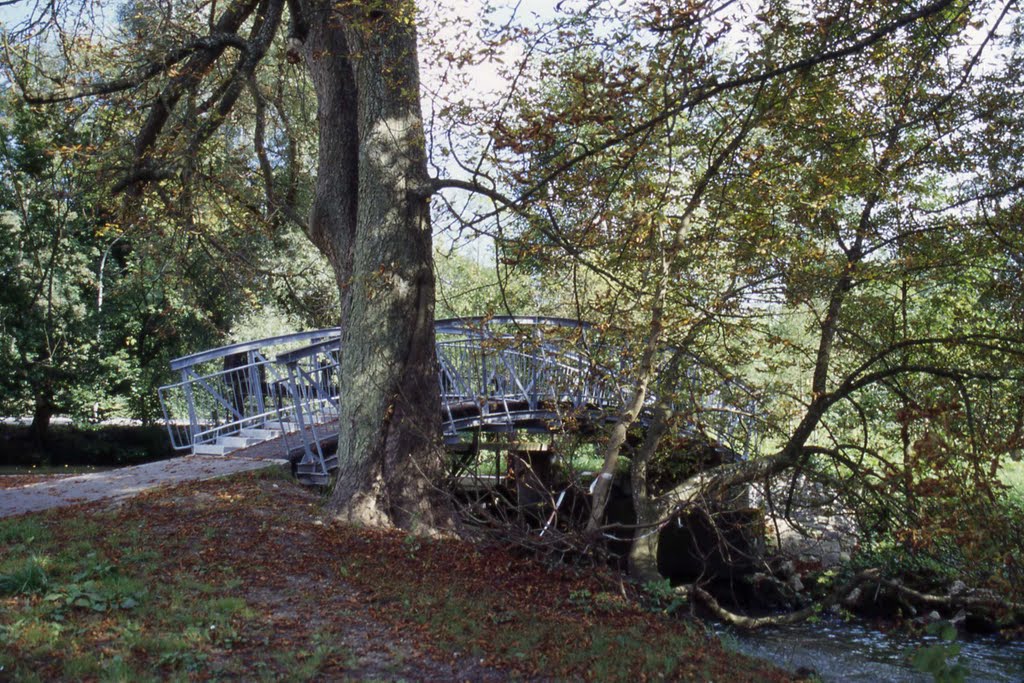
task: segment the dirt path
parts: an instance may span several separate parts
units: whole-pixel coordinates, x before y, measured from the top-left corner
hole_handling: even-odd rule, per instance
[[[256,469],[287,466],[287,460],[256,457],[248,453],[244,455],[211,456],[191,455],[140,465],[74,476],[55,475],[40,481],[40,476],[26,475],[26,485],[0,488],[0,518],[93,501],[124,499],[153,488],[189,481],[200,481]],[[11,480],[20,475],[10,475]]]

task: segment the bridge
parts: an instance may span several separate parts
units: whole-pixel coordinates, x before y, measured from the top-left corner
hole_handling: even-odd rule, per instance
[[[592,325],[571,319],[536,317],[453,318],[436,322],[436,348],[443,437],[450,446],[464,442],[465,435],[482,432],[549,432],[613,422],[630,393],[626,359],[619,348],[602,344]],[[299,478],[308,483],[325,483],[338,462],[330,444],[336,440],[339,391],[340,328],[328,328],[233,344],[174,359],[170,367],[181,379],[158,390],[164,417],[174,450],[217,455],[267,442],[277,456],[296,460]],[[744,458],[756,444],[755,401],[750,391],[737,381],[722,378],[697,357],[690,357],[672,408],[688,417],[685,430]],[[645,424],[650,418],[650,409],[640,419]],[[649,409],[658,398],[648,397]]]

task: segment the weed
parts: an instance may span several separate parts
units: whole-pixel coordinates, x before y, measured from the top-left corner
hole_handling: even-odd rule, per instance
[[[253,612],[248,607],[245,600],[237,597],[225,596],[210,600],[207,606],[207,611],[210,620],[219,623],[227,623],[232,617],[237,615],[246,616],[252,616]]]
[[[102,672],[99,680],[103,683],[135,683],[140,681],[140,677],[124,659],[120,654],[102,662]]]
[[[26,595],[42,593],[50,586],[50,580],[44,566],[44,561],[34,555],[22,565],[10,573],[0,575],[0,595]]]
[[[591,592],[587,589],[576,590],[570,591],[568,599],[569,604],[586,613],[592,613],[592,608],[591,602],[592,596]]]
[[[158,659],[159,666],[178,671],[183,671],[191,673],[200,671],[208,658],[206,654],[192,649],[174,649],[163,653]]]
[[[98,612],[133,609],[141,603],[147,592],[144,583],[131,577],[122,576],[116,565],[99,558],[93,553],[90,557],[91,562],[73,574],[70,582],[52,587],[45,597],[45,601],[54,605],[60,610],[64,608],[80,608]]]
[[[417,553],[422,547],[422,538],[414,534],[407,534],[403,540],[403,546],[410,559],[415,559]]]
[[[686,600],[678,594],[668,579],[646,582],[642,587],[644,596],[643,604],[650,611],[671,614],[681,606],[687,604]]]
[[[76,680],[97,679],[102,670],[102,663],[93,655],[87,654],[85,655],[73,656],[65,661],[63,667],[63,677],[67,680]]]
[[[709,641],[717,639],[724,650],[728,652],[739,653],[743,651],[742,642],[735,632],[728,630],[717,631],[709,624],[706,628],[706,637]]]
[[[44,620],[31,616],[26,616],[13,622],[1,631],[4,642],[18,641],[21,647],[30,652],[44,655],[58,648],[62,639],[62,635],[66,629],[65,625]]]
[[[107,591],[95,582],[90,581],[80,584],[70,584],[50,593],[45,597],[46,601],[53,603],[59,607],[82,608],[97,612],[105,612],[113,610],[129,610],[139,606],[141,596],[137,594],[120,594],[115,591]]]

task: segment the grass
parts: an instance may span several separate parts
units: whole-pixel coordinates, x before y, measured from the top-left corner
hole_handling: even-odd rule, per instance
[[[38,557],[32,556],[23,561],[20,565],[15,566],[9,573],[0,573],[0,595],[29,595],[41,593],[49,587],[50,581],[42,562]]]
[[[404,534],[353,529],[322,519],[319,496],[277,476],[251,474],[144,494],[111,511],[94,505],[0,521],[0,535],[10,550],[0,562],[0,573],[15,587],[0,599],[0,680],[180,680],[223,678],[247,680],[533,678],[623,680],[666,678],[677,680],[786,680],[786,676],[763,663],[724,651],[702,626],[641,610],[612,573],[546,567],[501,548],[482,548],[457,540],[412,539]]]

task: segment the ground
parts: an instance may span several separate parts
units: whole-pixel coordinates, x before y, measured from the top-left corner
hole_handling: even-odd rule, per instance
[[[115,505],[95,503],[0,520],[0,604],[0,680],[328,679],[499,680],[515,679],[674,680],[787,680],[791,677],[767,664],[727,651],[697,620],[664,614],[663,606],[623,583],[612,571],[545,566],[506,549],[345,527],[322,517],[322,496],[295,484],[278,469],[150,491]]]

